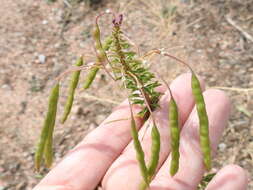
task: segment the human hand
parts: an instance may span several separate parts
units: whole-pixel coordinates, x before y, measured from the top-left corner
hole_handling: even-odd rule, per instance
[[[128,102],[123,102],[101,125],[85,137],[83,141],[67,154],[63,160],[51,170],[48,174],[33,190],[93,190],[102,180],[102,189],[107,190],[138,190],[138,186],[142,179],[131,140],[130,127],[130,119],[126,120],[121,120],[125,118],[130,118],[130,112]],[[178,106],[181,126],[182,126],[180,144],[180,163],[178,173],[173,177],[170,176],[169,168],[170,160],[170,144],[168,122],[168,113],[169,93],[165,92],[160,101],[160,107],[154,113],[159,131],[161,135],[161,145],[159,165],[159,169],[150,186],[150,190],[196,190],[204,172],[204,166],[199,144],[198,125],[198,119],[191,90],[191,74],[185,74],[180,76],[172,82],[171,89]],[[206,90],[204,94],[210,126],[210,137],[213,155],[216,149],[223,130],[228,121],[230,106],[228,98],[220,90]],[[247,186],[247,179],[245,171],[237,165],[229,165],[221,169],[207,186],[206,190],[246,190]],[[147,159],[150,154],[151,139],[150,134],[151,127],[150,126],[143,139],[142,145]],[[136,118],[136,123],[140,130],[139,134],[141,138],[148,124],[148,120],[143,126],[143,122],[140,118]],[[140,111],[140,107],[134,106],[133,109],[136,114]],[[204,85],[202,81],[203,89]]]

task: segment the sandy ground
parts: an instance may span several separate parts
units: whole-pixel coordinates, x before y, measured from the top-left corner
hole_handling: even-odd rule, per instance
[[[253,167],[252,161],[253,155],[253,139],[252,112],[253,108],[252,91],[244,89],[253,88],[253,0],[195,1],[182,0],[166,1],[133,1],[123,0],[119,2],[108,1],[94,8],[90,8],[83,3],[69,7],[61,1],[54,3],[48,3],[42,0],[21,0],[17,1],[7,0],[1,2],[0,10],[1,14],[0,21],[0,145],[0,190],[30,190],[47,171],[45,170],[40,176],[33,171],[33,163],[34,147],[38,139],[47,104],[47,97],[55,77],[73,64],[78,55],[83,54],[89,55],[93,54],[92,50],[91,29],[95,15],[108,8],[124,13],[125,19],[124,28],[130,38],[138,44],[142,52],[155,48],[164,48],[176,56],[188,61],[199,75],[204,78],[208,87],[232,87],[232,89],[226,90],[233,103],[232,111],[228,126],[219,145],[217,156],[215,160],[214,169],[218,169],[227,164],[238,164],[247,170],[252,181]],[[100,73],[90,91],[78,93],[71,117],[63,126],[57,123],[54,146],[57,163],[67,151],[74,147],[86,134],[99,125],[115,105],[110,100],[117,102],[123,101],[124,97],[120,90],[115,90],[116,84],[112,83],[105,73]],[[186,70],[174,62],[155,57],[152,69],[162,74],[169,82]],[[106,26],[110,24],[109,19],[104,19],[100,26],[107,32]],[[168,12],[173,6],[177,7],[176,13],[170,17]],[[60,104],[60,111],[64,103],[64,94]],[[100,99],[94,101],[94,96]],[[252,182],[249,188],[253,188]]]

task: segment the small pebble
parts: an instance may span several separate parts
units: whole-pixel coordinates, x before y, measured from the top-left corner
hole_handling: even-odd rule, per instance
[[[42,54],[41,53],[38,57],[40,63],[43,64],[44,64],[46,60],[46,56]]]
[[[103,115],[97,115],[95,121],[96,119],[96,122],[98,125],[104,121],[105,120],[105,116]]]
[[[220,143],[218,146],[221,151],[224,151],[226,149],[227,145],[224,143]]]
[[[6,90],[10,90],[12,88],[7,84],[3,84],[1,87],[1,88]]]
[[[54,46],[55,48],[59,48],[60,47],[60,43],[56,43]]]
[[[96,128],[98,126],[94,123],[91,123],[89,127],[89,130],[92,130]]]
[[[86,44],[82,42],[81,41],[79,45],[81,49],[82,48],[85,48],[86,46]]]
[[[48,21],[47,20],[43,20],[42,23],[44,25],[48,24]]]

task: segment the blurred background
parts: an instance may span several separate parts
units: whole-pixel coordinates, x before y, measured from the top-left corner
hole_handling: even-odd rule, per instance
[[[47,105],[48,95],[54,79],[62,72],[70,67],[80,54],[94,55],[91,32],[95,16],[108,9],[124,14],[123,28],[126,33],[139,47],[142,53],[155,48],[162,48],[174,55],[188,62],[200,77],[206,81],[207,88],[215,87],[224,89],[230,98],[233,106],[229,122],[218,147],[217,157],[214,162],[214,170],[228,164],[238,164],[247,170],[252,181],[253,171],[253,128],[252,124],[253,92],[253,0],[215,0],[209,1],[195,0],[76,0],[7,0],[1,1],[0,12],[0,154],[0,190],[30,190],[47,171],[43,171],[42,174],[36,174],[33,169],[34,148],[38,140]],[[111,81],[104,73],[100,72],[91,89],[85,92],[78,91],[70,119],[63,125],[57,123],[56,128],[54,145],[55,151],[55,162],[57,162],[89,132],[108,116],[114,106],[125,98],[118,85]],[[170,82],[181,73],[187,72],[187,70],[174,61],[156,56],[152,60],[152,70],[161,74]],[[101,19],[100,24],[103,35],[109,34],[111,27],[111,17],[107,16]],[[64,94],[60,100],[60,115],[65,101]],[[63,80],[63,95],[66,90],[67,80]],[[253,189],[253,185],[251,181],[250,189]]]

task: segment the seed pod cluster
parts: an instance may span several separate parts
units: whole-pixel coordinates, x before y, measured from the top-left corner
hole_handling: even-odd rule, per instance
[[[101,34],[98,23],[99,15],[96,19],[95,27],[92,35],[94,40],[94,44],[96,52],[96,63],[90,68],[83,85],[83,89],[88,89],[91,85],[100,69],[104,69],[109,76],[115,80],[121,80],[123,85],[129,92],[129,100],[131,115],[131,133],[138,163],[143,181],[140,186],[140,190],[144,190],[148,187],[155,175],[158,167],[161,142],[159,130],[155,122],[155,118],[152,112],[159,107],[158,102],[162,94],[155,89],[160,86],[160,82],[155,78],[155,76],[146,65],[145,61],[133,50],[132,45],[125,37],[121,30],[121,26],[123,19],[122,15],[114,16],[112,33],[106,39],[104,43],[101,42]],[[56,117],[59,94],[59,82],[53,88],[49,100],[48,111],[44,123],[38,147],[35,156],[35,166],[38,171],[44,157],[47,168],[51,166],[53,158],[53,151],[52,147],[53,141],[53,133]],[[203,153],[204,163],[207,170],[211,170],[211,152],[209,134],[208,118],[200,84],[197,77],[189,66],[181,60],[159,50],[155,50],[147,55],[156,53],[171,57],[184,64],[192,71],[191,85],[193,96],[195,100],[199,121],[200,146]],[[177,105],[169,86],[166,84],[171,96],[169,106],[169,116],[168,114],[171,145],[171,157],[170,173],[173,177],[179,170],[179,161],[180,155],[179,148],[180,140],[179,113]],[[142,111],[137,114],[145,120],[150,116],[152,125],[151,134],[151,154],[148,165],[145,161],[145,155],[138,136],[138,132],[134,118],[131,105],[138,105],[142,107]],[[63,116],[60,122],[64,123],[70,114],[74,99],[76,89],[78,85],[83,63],[82,57],[77,60],[76,66],[81,69],[73,71],[69,85],[68,95],[64,110]]]
[[[135,122],[131,106],[131,104],[130,103],[131,119],[131,133],[133,140],[134,147],[136,152],[136,158],[138,162],[141,174],[143,179],[143,183],[140,184],[140,190],[145,190],[149,185],[156,171],[159,162],[160,146],[160,134],[155,124],[153,124],[151,135],[152,142],[151,149],[151,153],[150,160],[148,166],[146,164],[145,159],[145,155],[141,145],[141,143],[138,136],[138,133]]]
[[[187,67],[191,72],[192,75],[191,80],[191,84],[192,92],[195,102],[197,110],[197,112],[199,120],[199,126],[200,146],[201,150],[203,154],[203,158],[204,164],[207,170],[210,170],[212,166],[211,154],[211,150],[209,132],[209,124],[208,117],[206,109],[205,102],[202,91],[200,83],[196,75],[191,67],[186,63],[178,58],[160,50],[155,50],[150,53],[155,53],[164,55],[165,56],[169,57],[181,63]]]

